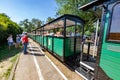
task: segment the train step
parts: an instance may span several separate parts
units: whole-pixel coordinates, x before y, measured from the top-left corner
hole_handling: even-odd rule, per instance
[[[76,68],[76,71],[86,80],[94,80],[94,73],[95,63],[91,62],[83,61],[80,62],[80,67]]]
[[[93,77],[94,73],[89,71],[82,67],[79,67],[74,70],[82,77],[86,80],[94,80],[94,75]]]
[[[85,62],[81,61],[80,64],[82,66],[83,66],[88,69],[92,71],[94,71],[95,65],[95,63],[91,62],[83,61]]]

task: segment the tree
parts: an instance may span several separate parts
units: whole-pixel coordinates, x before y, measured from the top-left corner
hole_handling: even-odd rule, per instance
[[[81,14],[80,10],[77,9],[81,6],[79,5],[82,5],[89,2],[89,0],[63,0],[65,1],[61,0],[56,0],[57,3],[59,7],[57,13],[57,15],[66,14],[71,14],[80,16],[80,12]]]
[[[7,38],[10,34],[12,34],[14,38],[14,40],[17,34],[21,34],[22,32],[22,28],[20,28],[20,26],[16,23],[9,19],[11,18],[4,13],[0,13],[0,35],[1,33],[0,38],[0,44],[5,43]]]
[[[26,20],[20,21],[19,25],[23,28],[23,30],[27,32],[30,31],[31,31],[32,27],[32,25],[30,25],[30,23],[28,19],[24,19]]]
[[[71,14],[79,16],[83,19],[84,19],[86,23],[85,26],[85,31],[88,31],[88,29],[91,33],[94,29],[93,23],[97,20],[95,19],[97,19],[99,14],[97,14],[101,11],[99,10],[95,11],[92,9],[91,9],[86,12],[84,12],[78,9],[79,7],[91,1],[89,0],[63,0],[65,1],[61,0],[56,0],[57,3],[59,7],[56,14],[58,16],[65,14]]]
[[[32,31],[32,30],[37,28],[41,26],[43,24],[41,20],[33,18],[30,22],[29,19],[26,19],[22,21],[21,20],[19,24],[22,28],[23,26],[24,31],[28,32]]]
[[[41,26],[42,25],[42,21],[38,19],[33,18],[31,21],[31,22],[35,28],[37,28]]]
[[[56,18],[48,17],[46,22],[48,22],[46,23],[50,22]]]

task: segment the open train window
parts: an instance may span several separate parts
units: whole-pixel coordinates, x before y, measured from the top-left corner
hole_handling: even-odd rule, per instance
[[[109,29],[107,41],[109,41],[120,42],[120,2],[116,4],[115,4],[112,9],[112,13],[111,17],[110,28]]]

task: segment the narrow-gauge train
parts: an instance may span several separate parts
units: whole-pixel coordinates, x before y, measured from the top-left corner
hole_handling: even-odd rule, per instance
[[[91,55],[87,55],[83,53],[84,45],[83,39],[84,31],[84,24],[85,24],[84,20],[79,17],[72,15],[67,14],[60,17],[34,30],[30,33],[30,37],[37,42],[44,48],[49,51],[59,59],[64,62],[74,63],[78,65],[78,64],[80,65],[76,67],[75,71],[81,75],[84,79],[89,80],[120,80],[120,36],[120,26],[119,28],[120,20],[120,14],[119,16],[120,10],[120,1],[118,0],[96,0],[81,7],[79,9],[86,10],[95,6],[101,5],[103,8],[103,12],[101,20],[101,24],[99,38],[99,43],[97,52],[97,56],[93,57]],[[76,34],[80,31],[79,35]]]

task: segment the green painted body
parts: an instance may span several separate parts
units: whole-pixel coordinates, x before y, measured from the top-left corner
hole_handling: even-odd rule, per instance
[[[54,37],[54,41],[53,46],[54,46],[53,51],[55,53],[61,57],[63,56],[63,38],[60,38]]]
[[[36,35],[36,41],[39,42],[39,35]]]
[[[65,54],[64,52],[65,56],[65,57],[67,57],[71,56],[75,54],[74,51],[74,38],[73,37],[71,38],[66,38],[65,41],[66,41],[65,44]],[[54,44],[53,53],[54,51],[57,55],[62,56],[64,56],[63,53],[64,46],[62,45],[64,44],[63,41],[64,41],[63,38],[59,38],[55,37],[54,40]],[[80,53],[80,39],[77,39],[76,44],[76,53]]]
[[[48,38],[48,47],[47,47],[51,52],[52,50],[52,45],[53,41],[52,43],[52,37],[50,36],[46,37]]]
[[[33,39],[33,35],[30,35],[30,38]]]
[[[43,47],[43,36],[40,36],[40,43]]]
[[[104,28],[104,33],[102,45],[101,53],[100,60],[100,64],[99,64],[104,71],[108,76],[114,80],[120,80],[120,44],[113,43],[107,42],[106,41],[106,36],[108,25],[108,19],[110,15],[108,14],[110,13],[107,13],[106,18],[105,24],[103,25],[105,25]]]
[[[65,57],[67,57],[73,55],[74,55],[74,38],[72,37],[70,38],[66,38],[66,40],[65,44],[66,42],[65,47]],[[77,38],[76,41],[76,53],[80,53],[80,45],[81,47],[80,42],[80,38]]]
[[[74,39],[72,38],[66,38],[66,40],[65,44],[66,42],[65,47],[65,54],[66,52],[65,56],[67,57],[68,56],[72,56],[70,55],[74,54],[74,46],[71,44],[74,44]]]
[[[37,36],[33,36],[33,40],[35,40],[35,37]]]
[[[47,38],[48,37],[44,36],[44,47],[47,47]]]
[[[38,38],[39,36],[39,40],[38,43],[41,43],[41,36],[39,34]]]
[[[63,54],[64,50],[64,46],[62,45],[64,45],[63,41],[64,43],[64,38],[55,37],[49,36],[44,36],[44,45],[43,42],[43,37],[39,35],[36,35],[36,40],[34,41],[36,41],[41,44],[41,45],[45,47],[49,50],[52,51],[52,49],[54,53],[61,57],[65,56]],[[74,55],[74,38],[66,38],[65,42],[66,40],[65,45],[65,53],[64,53],[66,58],[67,57]],[[76,44],[77,48],[76,46],[76,53],[80,53],[80,45],[81,47],[80,43],[80,39],[77,39]],[[35,36],[31,36],[32,39],[35,39]]]

